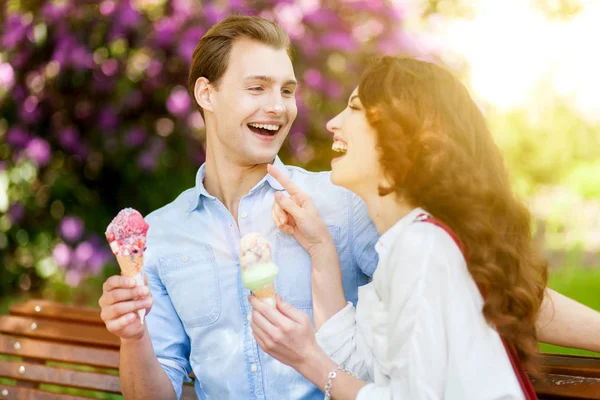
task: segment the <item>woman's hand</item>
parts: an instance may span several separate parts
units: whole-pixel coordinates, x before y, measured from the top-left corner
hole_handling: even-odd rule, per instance
[[[323,248],[330,250],[331,248],[335,249],[333,242],[332,236],[318,212],[310,196],[303,191],[281,172],[271,165],[268,165],[268,173],[281,184],[290,196],[286,196],[281,192],[275,192],[275,201],[272,211],[272,218],[276,226],[282,231],[293,236],[304,249],[312,256],[318,251]]]
[[[305,313],[296,309],[286,302],[278,294],[276,300],[277,307],[274,308],[251,295],[248,298],[253,309],[251,324],[253,335],[260,347],[267,353],[279,361],[300,371],[305,370],[307,366],[317,362],[319,358],[326,356],[317,343],[309,316]]]

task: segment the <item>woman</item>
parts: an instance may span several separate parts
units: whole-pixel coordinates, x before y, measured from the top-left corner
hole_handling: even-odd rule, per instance
[[[268,354],[293,367],[335,399],[519,399],[525,396],[501,338],[518,353],[525,368],[536,373],[537,342],[535,324],[547,279],[547,266],[534,247],[530,234],[530,213],[512,194],[502,159],[482,115],[462,84],[441,67],[419,60],[384,57],[365,71],[345,110],[327,124],[334,137],[333,148],[345,154],[332,162],[332,182],[358,194],[366,203],[370,216],[382,235],[377,245],[380,261],[372,282],[360,288],[357,309],[344,299],[335,249],[330,235],[308,197],[270,166],[270,173],[282,182],[292,198],[277,195],[274,217],[282,230],[293,234],[313,257],[313,296],[316,337],[307,316],[280,300],[277,311],[250,297],[254,311],[251,324],[256,341]]]

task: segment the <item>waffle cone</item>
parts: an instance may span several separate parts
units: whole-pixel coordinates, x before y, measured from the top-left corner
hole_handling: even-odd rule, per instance
[[[143,264],[143,255],[141,252],[140,254],[128,255],[129,256],[121,255],[117,255],[116,257],[121,270],[121,275],[129,277],[134,277],[142,272]]]
[[[258,290],[253,292],[253,294],[255,297],[264,301],[275,307],[276,302],[275,297],[276,293],[274,284],[270,284]]]

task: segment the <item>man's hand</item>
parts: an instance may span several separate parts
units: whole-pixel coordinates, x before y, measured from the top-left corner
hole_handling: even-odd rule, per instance
[[[105,324],[108,331],[118,336],[123,340],[140,340],[144,335],[145,329],[137,314],[137,310],[146,309],[146,314],[149,314],[153,301],[152,296],[147,286],[147,277],[145,277],[146,285],[142,286],[137,286],[134,278],[119,276],[110,276],[103,285],[103,293],[99,300],[99,304],[101,308],[101,317]]]

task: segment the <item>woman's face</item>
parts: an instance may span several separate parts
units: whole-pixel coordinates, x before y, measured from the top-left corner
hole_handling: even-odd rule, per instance
[[[364,198],[378,193],[378,187],[380,183],[380,172],[379,155],[376,149],[376,133],[373,127],[368,123],[364,109],[358,97],[358,89],[355,89],[349,99],[348,106],[339,114],[327,123],[326,128],[334,135],[333,150],[339,152],[341,156],[332,160],[332,170],[331,179],[334,184],[344,187]]]

